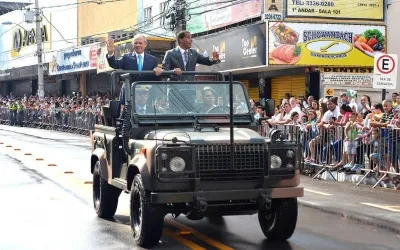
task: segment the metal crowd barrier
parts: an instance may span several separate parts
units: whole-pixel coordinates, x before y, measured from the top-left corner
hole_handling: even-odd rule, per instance
[[[357,175],[358,180],[356,186],[360,185],[366,178],[372,178],[375,182],[373,188],[379,185],[384,186],[391,182],[395,186],[400,184],[399,162],[400,158],[400,128],[377,128],[365,129],[359,128],[355,136],[355,140],[346,140],[345,132],[345,128],[340,126],[329,128],[306,127],[301,125],[272,126],[270,129],[268,125],[263,125],[258,128],[261,135],[268,137],[268,131],[272,129],[280,129],[290,132],[294,138],[298,139],[302,146],[302,150],[303,154],[301,172],[312,177],[314,179],[321,178],[324,172],[336,181],[349,175]]]
[[[53,110],[40,110],[31,108],[27,109],[20,113],[10,111],[5,107],[0,108],[0,124],[21,126],[34,128],[38,128],[78,134],[83,135],[90,135],[90,131],[94,130],[95,124],[101,124],[102,121],[100,112],[95,112],[86,110],[78,111],[68,111],[68,112],[61,110],[57,111]]]

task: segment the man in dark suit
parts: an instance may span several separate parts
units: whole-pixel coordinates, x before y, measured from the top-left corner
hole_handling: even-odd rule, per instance
[[[133,53],[125,54],[119,59],[115,59],[114,55],[115,49],[114,40],[109,39],[107,43],[107,48],[108,52],[107,59],[110,67],[117,69],[128,70],[147,71],[151,70],[154,71],[155,75],[132,75],[132,81],[157,81],[161,80],[158,76],[162,75],[162,69],[158,67],[157,61],[156,57],[144,52],[147,45],[147,38],[143,35],[139,34],[134,37],[132,42],[134,49]],[[122,87],[119,98],[122,105],[126,104],[125,103],[125,98],[124,85]]]
[[[200,54],[195,50],[191,48],[192,44],[192,40],[191,33],[187,31],[182,31],[177,34],[178,47],[174,49],[168,50],[165,55],[162,66],[163,70],[175,71],[176,76],[171,76],[171,80],[176,81],[183,81],[187,80],[190,81],[195,79],[194,75],[190,76],[182,76],[182,71],[196,71],[196,64],[200,64],[209,66],[220,63],[219,56],[218,52],[214,51],[211,59]]]

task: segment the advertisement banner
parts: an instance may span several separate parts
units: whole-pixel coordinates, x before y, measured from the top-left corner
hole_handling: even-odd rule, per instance
[[[243,28],[225,32],[219,34],[193,39],[193,48],[197,50],[197,52],[206,56],[211,56],[213,51],[218,51],[220,56],[221,63],[211,66],[198,65],[197,70],[204,71],[219,71],[224,70],[244,68],[265,65],[266,61],[265,52],[266,54],[266,39],[265,35],[266,23],[248,26]]]
[[[320,0],[318,1],[296,0],[287,0],[286,17],[309,17],[324,18],[347,19],[374,20],[384,20],[384,0],[336,0],[324,1]]]
[[[283,3],[282,5],[283,0],[264,0],[264,9],[263,20],[270,21],[279,21],[283,20]]]
[[[326,85],[347,86],[352,86],[367,87],[372,88],[373,82],[373,74],[371,73],[367,73],[361,74],[363,73],[321,73],[320,76],[321,84]]]
[[[94,44],[69,50],[58,51],[53,57],[49,65],[49,75],[56,75],[76,72],[95,69],[97,68],[97,55],[99,44]]]
[[[107,58],[107,53],[108,55],[107,49],[107,45],[104,45],[99,48],[97,55],[97,74],[102,73],[113,71],[114,69],[109,66]]]
[[[261,16],[262,6],[264,0],[233,1],[219,0],[198,0],[190,3],[187,7],[188,14],[190,18],[187,22],[186,29],[192,33],[198,33],[226,26],[252,18]]]
[[[336,24],[300,23],[278,22],[269,22],[269,50],[268,61],[269,65],[293,65],[316,66],[373,66],[374,62],[374,56],[380,54],[385,53],[386,47],[385,26],[358,25]]]

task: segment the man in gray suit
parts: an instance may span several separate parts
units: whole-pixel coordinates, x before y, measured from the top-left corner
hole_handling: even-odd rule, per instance
[[[172,81],[194,81],[194,75],[188,76],[182,76],[182,71],[196,71],[196,64],[200,64],[209,66],[220,63],[219,56],[218,52],[214,51],[211,59],[200,54],[195,50],[191,48],[192,44],[192,40],[191,33],[187,31],[182,31],[177,34],[178,47],[174,49],[168,50],[165,55],[162,65],[162,70],[175,71],[176,76],[171,76]]]

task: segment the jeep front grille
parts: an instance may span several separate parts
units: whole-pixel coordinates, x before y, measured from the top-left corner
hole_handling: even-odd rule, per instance
[[[196,162],[196,174],[200,179],[202,181],[221,181],[244,180],[251,180],[262,179],[264,175],[264,166],[266,165],[265,146],[264,144],[234,144],[234,159],[233,166],[231,166],[230,153],[230,144],[214,144],[212,145],[197,145]]]

